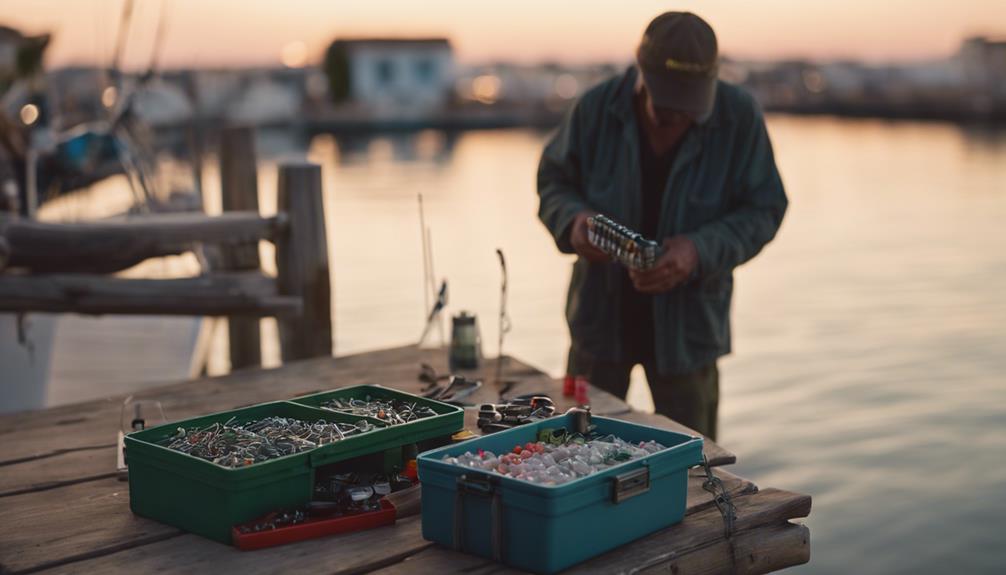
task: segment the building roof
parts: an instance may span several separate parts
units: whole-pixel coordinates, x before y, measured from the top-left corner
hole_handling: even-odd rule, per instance
[[[394,38],[392,37],[366,37],[364,38],[339,38],[334,41],[332,45],[340,45],[348,48],[355,47],[416,47],[420,46],[435,47],[445,47],[450,48],[450,42],[447,38],[441,37]]]

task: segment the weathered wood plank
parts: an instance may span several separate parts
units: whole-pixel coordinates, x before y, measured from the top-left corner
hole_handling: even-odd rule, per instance
[[[747,574],[763,573],[807,562],[809,558],[809,535],[805,527],[788,523],[786,516],[800,517],[809,512],[809,497],[775,490],[738,497],[738,533],[732,538],[736,555],[731,554],[730,545],[723,536],[722,519],[717,510],[710,509],[688,516],[685,521],[573,567],[563,572],[572,574],[651,573],[700,574],[705,575],[736,572]],[[521,572],[478,557],[452,551],[438,546],[426,550],[404,561],[376,572],[381,575],[396,575],[400,573],[434,573],[457,572],[500,575]]]
[[[362,532],[311,540],[291,545],[246,552],[193,535],[184,535],[69,565],[73,572],[86,573],[120,573],[126,568],[138,573],[196,573],[211,572],[238,573],[249,575],[296,572],[333,574],[337,575],[368,572],[400,561],[433,545],[422,539],[420,517],[412,517],[398,521],[395,525]]]
[[[262,316],[299,314],[301,309],[300,301],[294,297],[278,295],[274,280],[259,273],[235,273],[173,279],[128,279],[112,277],[81,275],[47,275],[39,276],[7,274],[0,276],[0,312],[46,312],[92,314],[99,315],[108,313],[127,314],[188,315],[192,316],[243,315]]]
[[[729,543],[724,540],[683,553],[665,563],[638,571],[626,566],[610,573],[642,573],[655,575],[669,573],[677,575],[758,575],[809,562],[809,530],[803,525],[785,523],[780,525],[771,525],[740,534],[735,538],[733,543],[737,558],[741,559],[734,564]],[[392,566],[376,571],[375,575],[397,575],[401,574],[462,572],[472,575],[488,574],[499,575],[523,573],[480,557],[455,552],[438,547],[433,547],[422,551]],[[581,573],[585,568],[576,566],[564,573]]]
[[[806,563],[810,559],[809,532],[807,526],[788,523],[770,525],[738,534],[733,541],[733,549],[725,539],[642,570],[623,569],[622,573],[643,573],[651,575],[670,573],[681,575],[759,575]]]
[[[458,552],[438,546],[433,546],[407,558],[400,562],[374,572],[374,575],[405,575],[443,573],[485,574],[490,573],[494,575],[523,573],[482,557]]]
[[[610,573],[622,571],[629,565],[635,570],[662,568],[666,573],[669,565],[683,555],[724,540],[722,516],[715,507],[689,515],[687,520],[634,542],[631,546],[624,546],[581,564],[574,571],[582,573]],[[763,526],[785,524],[789,519],[806,517],[810,512],[811,500],[809,496],[768,488],[756,493],[733,498],[737,509],[736,530],[737,534],[758,529]]]
[[[73,451],[56,456],[42,458],[6,465],[0,464],[0,498],[27,491],[48,489],[62,485],[101,476],[114,476],[116,459],[115,444],[103,448]]]
[[[9,245],[10,256],[7,267],[28,269],[35,273],[110,273],[128,268],[148,258],[179,254],[190,250],[198,243],[226,245],[263,239],[274,240],[287,229],[287,217],[282,214],[272,217],[262,217],[253,212],[230,212],[219,216],[189,213],[154,214],[82,223],[49,223],[0,216],[0,234]]]
[[[689,473],[686,500],[686,516],[704,511],[715,506],[712,495],[703,489],[705,478],[704,470],[692,469]],[[749,480],[738,476],[724,469],[720,468],[713,471],[715,475],[721,480],[727,493],[731,498],[735,498],[753,494],[759,491],[758,486]]]
[[[133,515],[128,508],[128,485],[113,478],[67,486],[57,490],[0,498],[0,565],[7,570],[16,572],[64,563],[78,558],[107,553],[175,536],[182,532],[169,526]]]

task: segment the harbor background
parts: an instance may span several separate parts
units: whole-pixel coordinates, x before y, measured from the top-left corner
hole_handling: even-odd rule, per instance
[[[738,269],[733,313],[735,352],[722,361],[721,443],[740,454],[737,473],[814,495],[815,512],[808,518],[815,544],[812,562],[795,573],[891,573],[994,572],[1005,560],[997,539],[1006,527],[1005,465],[1006,384],[1006,300],[1006,160],[1006,132],[970,129],[948,124],[772,115],[767,122],[792,205],[777,239],[754,261]],[[486,355],[495,355],[500,275],[494,250],[501,247],[509,258],[511,331],[504,351],[560,377],[569,340],[562,313],[572,257],[559,254],[535,216],[534,172],[546,133],[530,130],[466,132],[449,140],[441,133],[368,137],[341,148],[335,138],[321,135],[301,144],[280,134],[261,134],[260,148],[277,152],[260,169],[260,200],[265,213],[275,209],[276,158],[299,152],[322,164],[333,271],[335,351],[341,354],[412,343],[423,329],[422,263],[416,194],[422,192],[433,237],[436,273],[450,282],[450,311],[467,310],[477,313]],[[628,401],[637,408],[653,409],[641,370],[636,369]],[[226,371],[225,329],[219,329],[210,372]],[[265,346],[265,364],[278,364],[278,347]],[[71,210],[78,198],[67,197],[61,208]],[[90,391],[98,397],[105,391],[97,380]]]
[[[867,47],[881,36],[871,27],[858,54],[829,51],[842,35],[821,38],[818,54],[729,52],[725,74],[751,88],[769,111],[768,126],[791,205],[778,237],[758,258],[738,270],[733,311],[734,353],[722,361],[721,444],[739,454],[738,474],[814,496],[813,558],[799,573],[994,573],[1006,562],[999,540],[1006,529],[1006,467],[1000,459],[1006,449],[1006,250],[1006,131],[1002,124],[1003,42],[984,29],[939,33],[926,53]],[[580,91],[627,65],[635,38],[626,41],[621,59],[558,56],[555,62],[497,59],[506,52],[462,53],[450,74],[449,116],[403,106],[329,108],[319,65],[329,40],[300,41],[293,17],[276,26],[289,32],[268,48],[279,58],[230,63],[220,54],[184,49],[151,87],[141,113],[172,152],[185,148],[181,132],[195,114],[208,130],[233,122],[258,125],[260,207],[266,215],[276,211],[277,164],[287,158],[306,158],[322,165],[331,260],[336,354],[344,354],[416,342],[424,324],[423,272],[417,194],[423,194],[437,274],[450,282],[450,313],[466,310],[477,313],[486,355],[495,356],[500,275],[495,248],[505,251],[510,273],[509,312],[514,324],[503,351],[561,377],[569,339],[562,313],[572,257],[559,254],[536,217],[535,168],[550,127]],[[191,324],[173,319],[92,318],[62,317],[56,333],[97,334],[113,324],[120,341],[61,351],[89,361],[54,364],[50,405],[99,397],[163,383],[159,375],[132,381],[115,380],[125,360],[141,372],[162,373],[156,364],[169,350],[144,346],[142,336],[158,329],[188,332]],[[43,218],[87,221],[128,210],[134,198],[121,175],[45,204]],[[67,118],[104,111],[94,67],[66,58],[48,76],[55,93],[75,96],[56,105]],[[211,140],[200,162],[206,212],[221,211],[218,160]],[[163,277],[199,273],[195,257],[183,256],[145,264],[130,275]],[[226,332],[220,320],[213,331],[207,369],[213,375],[227,372]],[[279,364],[274,320],[263,320],[265,366]],[[635,372],[629,400],[637,409],[653,409],[640,371]],[[636,36],[648,17],[667,6],[652,4],[625,37]],[[993,15],[995,3],[973,2],[973,11]],[[174,153],[158,160],[167,173],[178,166]],[[127,75],[135,82],[146,62],[145,52]],[[892,26],[898,41],[909,27],[907,16]],[[270,245],[262,243],[264,269],[272,274]],[[711,20],[723,39],[739,31]],[[108,55],[111,42],[98,39],[94,54]],[[58,10],[69,5],[42,1],[31,8]],[[201,96],[197,105],[183,97],[194,85]],[[820,18],[839,10],[833,2]]]

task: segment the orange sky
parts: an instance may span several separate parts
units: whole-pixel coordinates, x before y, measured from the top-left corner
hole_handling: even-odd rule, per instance
[[[136,0],[133,31],[127,53],[127,65],[146,67],[162,1],[167,2],[168,26],[163,58],[165,67],[264,64],[278,63],[283,46],[299,40],[306,44],[311,60],[316,60],[333,36],[398,35],[443,35],[452,39],[460,61],[513,60],[529,62],[556,60],[571,62],[627,60],[648,20],[667,9],[689,9],[705,17],[716,29],[723,52],[736,57],[761,59],[794,56],[817,58],[849,57],[871,61],[937,58],[953,53],[963,36],[975,34],[1006,35],[1006,0],[718,0],[663,2],[647,0],[509,0],[505,2],[477,2],[460,0]],[[0,22],[31,32],[51,31],[55,34],[48,65],[109,62],[123,0],[1,0]]]

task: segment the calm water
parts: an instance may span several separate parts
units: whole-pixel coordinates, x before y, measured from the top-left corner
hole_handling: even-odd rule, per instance
[[[722,361],[721,443],[740,455],[735,471],[761,484],[812,494],[812,562],[796,571],[811,573],[1000,573],[1006,563],[1006,197],[1006,134],[970,133],[949,125],[772,117],[769,126],[792,205],[778,238],[762,255],[738,271],[734,304],[735,353]],[[503,248],[510,268],[510,314],[514,323],[504,350],[557,375],[562,373],[568,338],[562,314],[571,258],[559,254],[536,219],[535,170],[544,135],[531,131],[468,133],[448,141],[432,132],[411,138],[340,141],[316,137],[308,156],[323,165],[334,280],[337,354],[414,342],[423,328],[422,264],[416,194],[423,193],[433,238],[436,274],[450,280],[450,309],[477,312],[488,355],[495,355],[500,273],[493,250]],[[275,209],[275,162],[267,162],[261,174],[262,204],[267,211]],[[644,383],[635,377],[629,400],[639,408],[652,407]],[[259,149],[284,148],[288,144],[265,137]],[[275,346],[266,355],[275,363]]]

